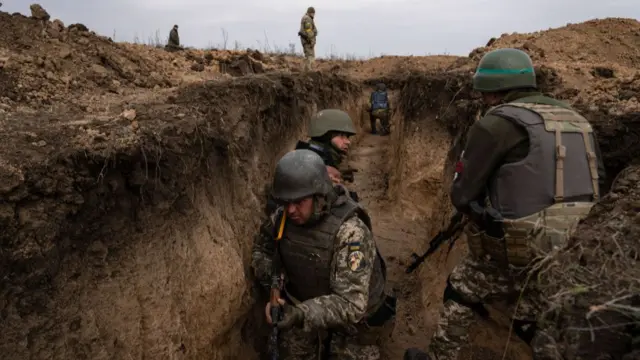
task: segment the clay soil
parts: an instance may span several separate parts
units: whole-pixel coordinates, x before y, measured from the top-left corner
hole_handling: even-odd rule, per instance
[[[186,50],[172,53],[140,45],[116,43],[78,23],[67,27],[59,21],[49,21],[43,34],[42,23],[24,15],[0,13],[0,227],[0,351],[4,359],[117,359],[124,358],[213,359],[255,359],[264,344],[260,297],[254,290],[249,268],[250,247],[264,208],[264,187],[270,179],[275,161],[303,137],[307,119],[318,109],[334,107],[348,110],[360,131],[348,162],[359,170],[352,185],[373,217],[375,237],[388,264],[390,281],[400,297],[396,331],[384,350],[388,359],[400,359],[406,347],[426,348],[436,325],[446,276],[466,251],[464,241],[458,241],[450,254],[439,250],[413,274],[404,274],[411,253],[424,251],[430,238],[446,225],[452,210],[447,195],[452,177],[452,165],[464,146],[464,132],[485,109],[471,89],[471,73],[480,56],[488,50],[509,45],[527,50],[536,62],[541,89],[574,105],[594,123],[609,175],[605,191],[618,173],[640,159],[640,72],[640,22],[628,19],[605,19],[532,34],[503,35],[465,57],[382,57],[365,61],[318,61],[318,71],[300,74],[301,58],[250,52]],[[509,337],[507,320],[496,316],[491,323],[479,323],[473,330],[473,345],[464,358],[487,359],[521,359],[529,357],[527,346]],[[391,137],[371,136],[363,110],[364,96],[382,79],[392,91],[395,106]],[[597,209],[581,227],[576,241],[589,242],[610,224],[619,229],[620,216],[637,223],[633,203],[618,201]],[[619,194],[638,195],[633,167],[614,188]],[[618,240],[640,253],[637,243],[627,241],[638,234],[619,230]],[[604,300],[595,296],[584,301],[596,304]]]

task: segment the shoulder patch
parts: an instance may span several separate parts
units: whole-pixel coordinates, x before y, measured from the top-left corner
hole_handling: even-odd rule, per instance
[[[360,242],[352,242],[348,244],[349,249],[349,253],[350,252],[358,251],[360,248]]]
[[[365,267],[366,263],[366,261],[364,258],[364,254],[360,251],[352,251],[354,252],[349,253],[349,259],[350,269],[355,272],[357,272],[361,270]]]

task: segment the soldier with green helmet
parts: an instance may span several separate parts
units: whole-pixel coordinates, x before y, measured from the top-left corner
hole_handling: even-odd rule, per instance
[[[325,147],[330,154],[331,159],[335,167],[340,167],[349,150],[350,144],[350,137],[357,134],[352,120],[348,113],[344,111],[336,109],[326,109],[318,112],[310,119],[308,130],[309,143]]]
[[[346,181],[353,182],[353,174],[354,170],[344,168],[343,161],[348,153],[350,145],[350,137],[355,135],[355,128],[353,122],[348,113],[338,109],[326,109],[320,111],[313,115],[309,122],[308,132],[309,142],[298,141],[295,149],[304,149],[313,151],[321,157],[325,164],[330,177],[333,182],[337,184],[342,184]],[[276,205],[272,196],[270,194],[267,198],[267,206],[266,211],[268,215],[274,210]],[[353,191],[348,192],[354,201],[359,201],[357,193]]]
[[[344,186],[332,184],[322,158],[313,151],[302,149],[286,153],[277,164],[271,192],[280,206],[261,227],[252,249],[252,270],[264,290],[268,290],[284,275],[284,285],[279,298],[267,304],[265,308],[266,321],[281,330],[279,349],[282,359],[318,359],[322,358],[375,360],[380,359],[380,342],[389,336],[395,324],[395,296],[387,295],[386,266],[373,238],[370,219],[365,209],[348,196]],[[284,317],[280,320],[271,318],[272,303],[283,307]],[[274,235],[279,233],[278,242],[274,241]]]
[[[529,344],[535,336],[535,323],[540,310],[540,297],[532,279],[528,284],[526,278],[536,260],[567,243],[578,222],[587,215],[600,196],[600,187],[605,175],[600,153],[591,125],[585,118],[565,103],[543,95],[537,89],[536,76],[531,58],[521,50],[506,48],[488,52],[480,61],[473,79],[474,90],[479,91],[485,103],[491,106],[486,115],[471,125],[463,154],[457,165],[450,196],[454,206],[470,220],[464,231],[470,253],[450,274],[444,294],[441,319],[429,345],[428,355],[412,349],[406,350],[405,359],[455,360],[462,348],[469,345],[469,329],[477,316],[490,317],[486,306],[501,302],[506,303],[505,311],[513,321],[513,332]]]

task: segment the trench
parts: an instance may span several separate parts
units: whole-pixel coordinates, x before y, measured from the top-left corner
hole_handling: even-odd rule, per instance
[[[471,93],[465,73],[415,74],[392,83],[392,99],[399,105],[392,119],[392,135],[384,137],[367,134],[368,123],[362,110],[368,82],[362,84],[338,75],[315,72],[307,75],[273,74],[237,78],[224,82],[209,82],[180,88],[153,103],[132,104],[138,113],[136,130],[120,122],[97,123],[84,119],[24,118],[20,126],[47,123],[34,133],[53,147],[7,156],[0,165],[1,188],[0,219],[2,227],[0,269],[3,275],[0,285],[0,351],[5,359],[45,358],[55,359],[257,359],[266,344],[262,314],[262,300],[252,285],[249,266],[252,238],[258,228],[264,206],[264,190],[278,158],[304,137],[307,119],[320,108],[342,108],[350,113],[360,131],[348,161],[359,170],[353,185],[373,218],[374,234],[388,266],[388,276],[399,297],[396,330],[384,350],[386,359],[400,359],[406,347],[426,348],[437,321],[446,276],[466,250],[460,240],[449,255],[439,250],[413,274],[404,274],[411,252],[423,253],[430,238],[446,225],[451,212],[447,191],[451,181],[452,165],[462,149],[465,131],[482,109]],[[501,357],[506,336],[495,324],[479,324],[474,332],[472,353]],[[527,351],[514,341],[505,358],[525,359]],[[8,140],[15,149],[27,140],[17,137]],[[606,147],[612,137],[601,140]]]

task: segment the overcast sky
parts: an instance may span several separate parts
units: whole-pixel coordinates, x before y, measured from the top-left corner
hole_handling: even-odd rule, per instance
[[[160,31],[160,37],[165,40],[173,24],[178,24],[181,42],[185,45],[198,47],[219,46],[223,43],[222,28],[228,33],[227,48],[233,48],[236,41],[244,47],[264,48],[267,38],[270,47],[287,47],[289,43],[295,43],[297,51],[301,50],[297,33],[301,17],[309,6],[316,7],[316,23],[319,33],[316,48],[316,56],[336,55],[377,56],[382,54],[415,55],[439,54],[466,55],[473,49],[486,43],[490,38],[504,33],[533,31],[562,26],[595,18],[614,17],[640,18],[640,0],[539,0],[528,6],[526,2],[511,0],[328,0],[307,3],[297,0],[40,0],[40,4],[50,13],[52,19],[59,18],[67,25],[78,22],[101,34],[115,37],[115,41],[131,41],[135,38],[145,41]],[[0,10],[10,12],[19,12],[29,15],[29,0],[0,0],[4,4]]]

